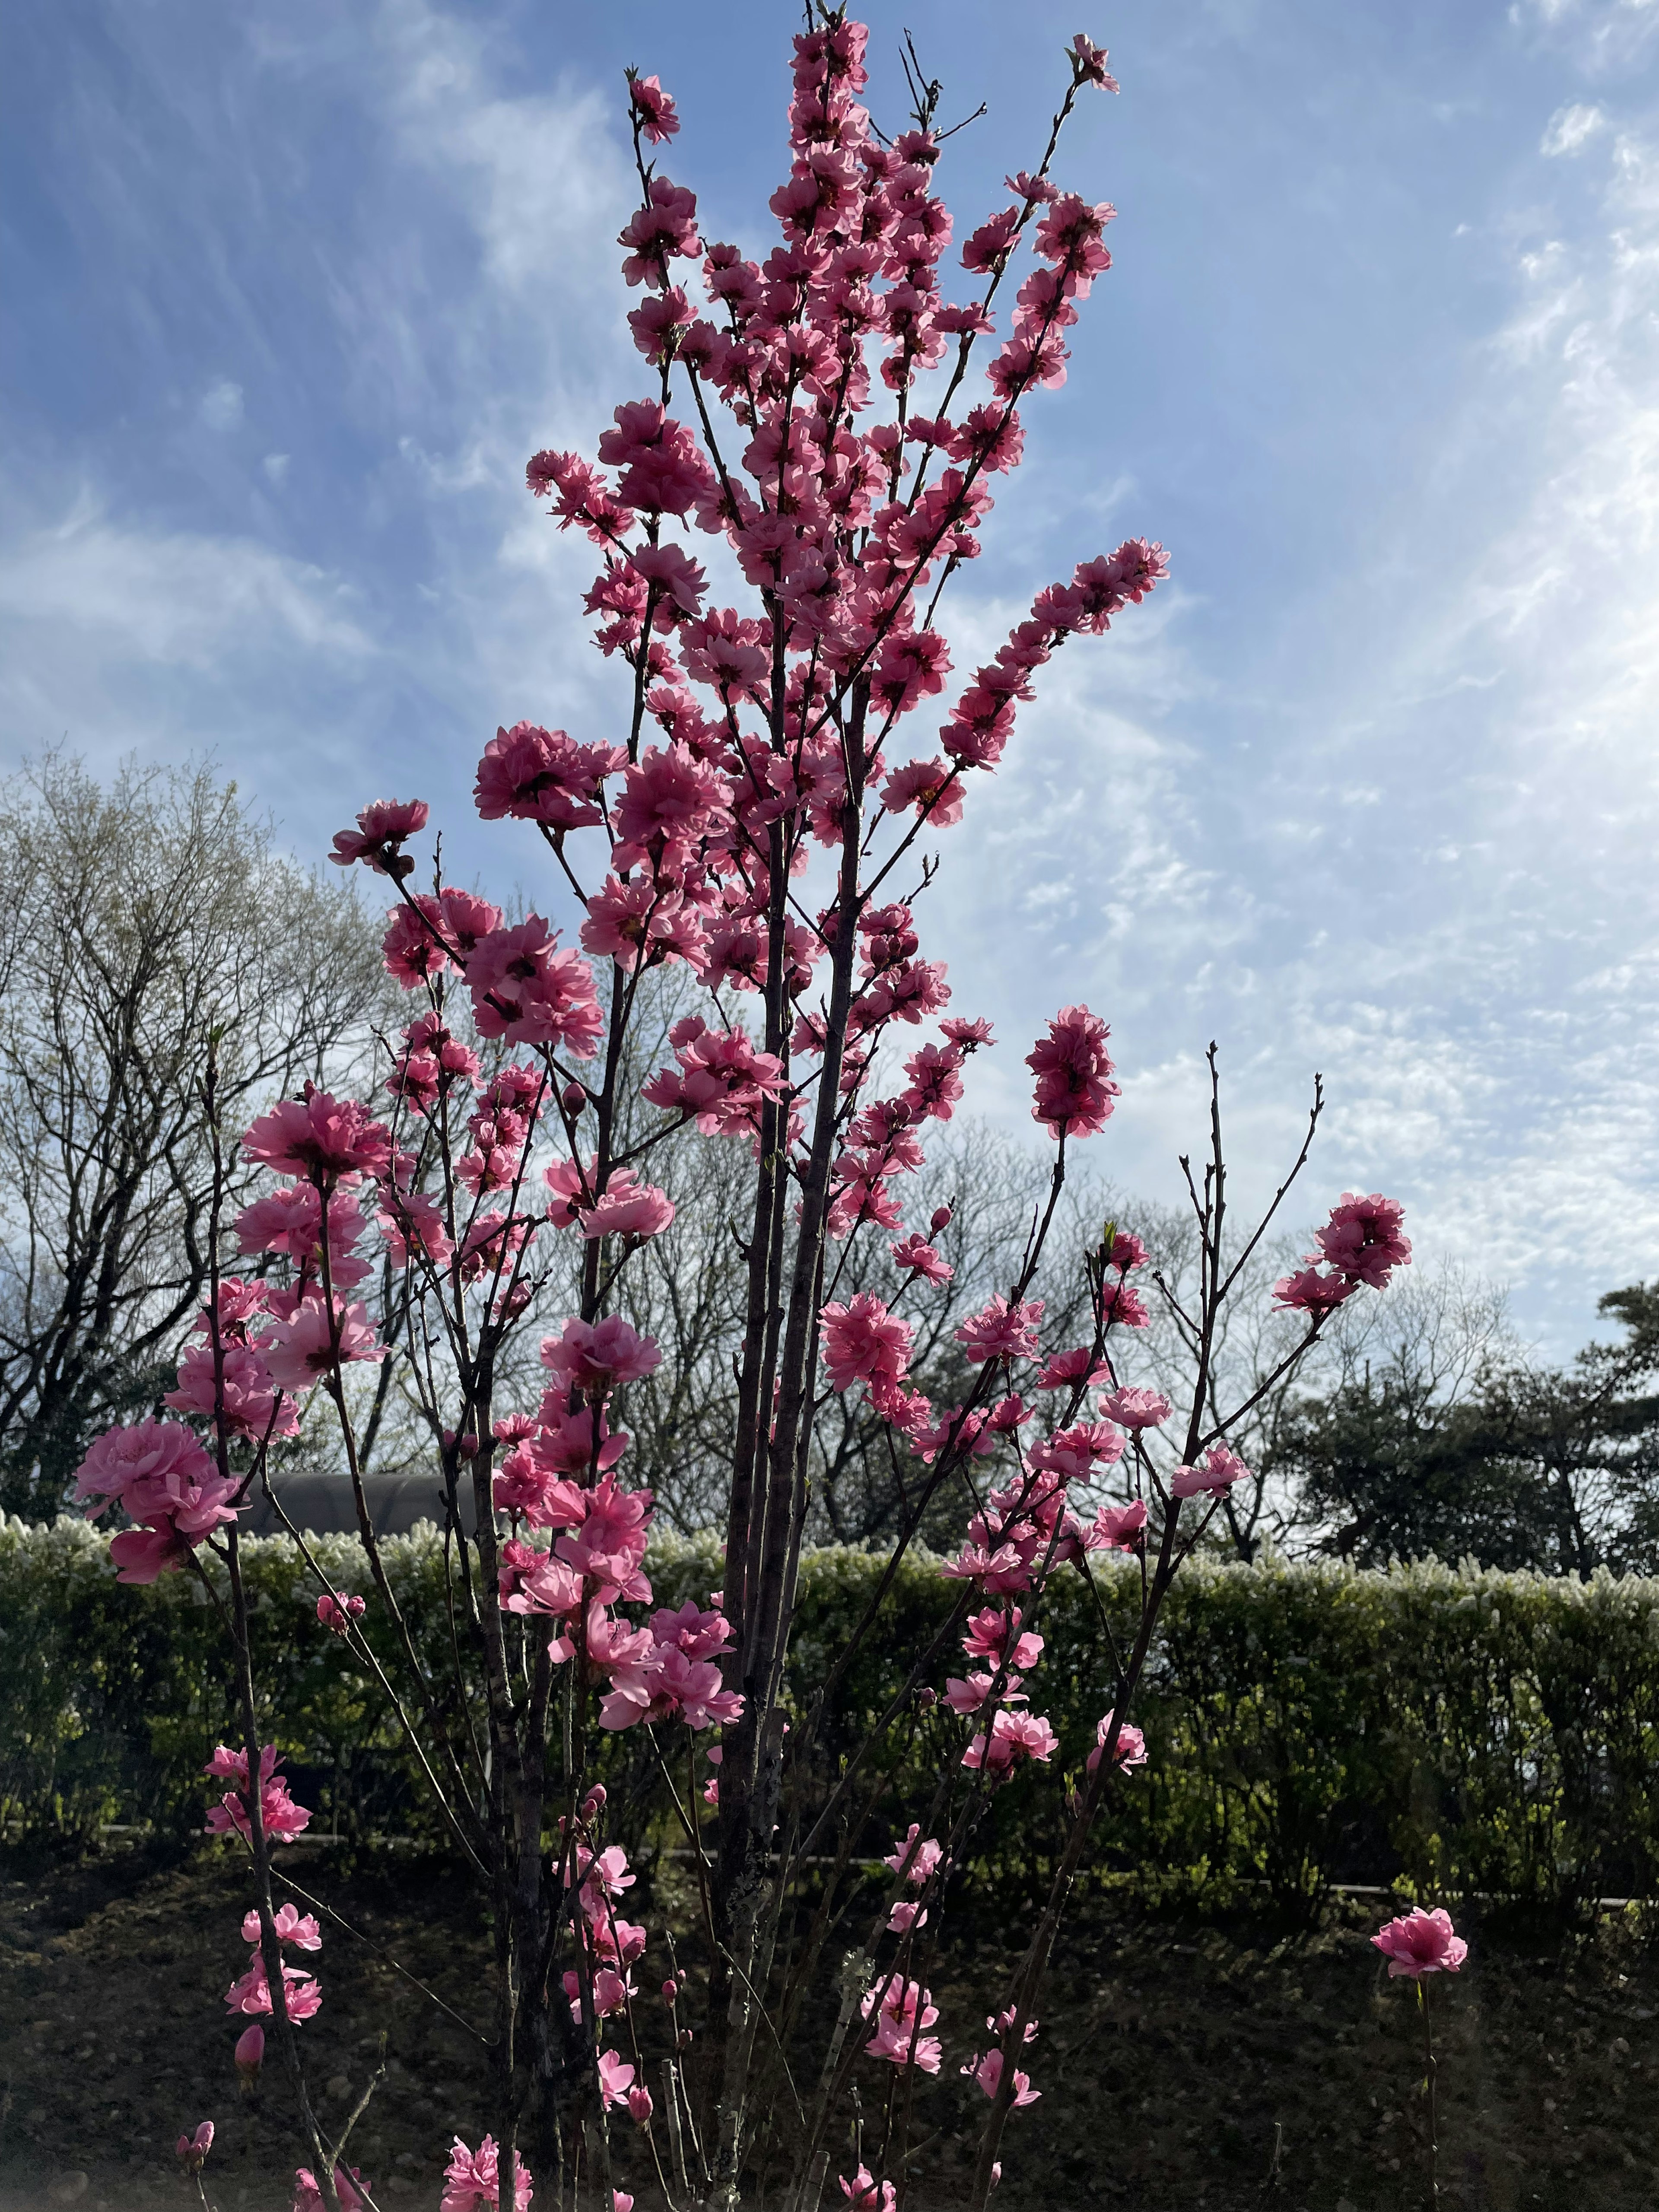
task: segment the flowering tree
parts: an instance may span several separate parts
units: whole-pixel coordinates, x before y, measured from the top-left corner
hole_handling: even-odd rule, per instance
[[[222,1602],[240,1689],[245,1741],[216,1753],[215,1828],[245,1838],[254,1868],[248,1963],[227,1996],[252,2068],[272,2021],[307,2137],[296,2203],[353,2206],[368,2194],[307,2099],[299,2032],[321,2001],[315,1918],[273,1904],[272,1852],[306,1825],[258,1729],[238,1559],[238,1512],[271,1478],[308,1392],[331,1406],[357,1499],[367,1593],[319,1583],[318,1620],[379,1675],[456,1847],[486,1887],[495,1936],[491,2132],[451,2160],[445,2212],[530,2198],[530,2150],[554,2199],[629,2205],[612,2162],[622,2115],[641,2129],[655,2189],[672,2204],[735,2205],[829,1924],[826,1903],[786,1970],[801,1875],[827,1835],[862,1832],[872,1753],[921,1715],[948,1746],[930,1816],[893,1845],[890,1889],[827,2042],[790,2081],[793,2204],[817,2208],[858,2076],[886,2083],[884,2124],[840,2191],[851,2205],[892,2206],[915,2098],[960,2027],[942,2020],[922,1977],[987,1803],[1017,1769],[1054,1765],[1055,1732],[1029,1705],[1051,1578],[1115,1547],[1141,1560],[1141,1614],[1084,1771],[1054,1785],[1070,1810],[1064,1854],[1005,2002],[961,2066],[987,2100],[972,2201],[994,2187],[1008,2114],[1037,2096],[1024,2062],[1054,1933],[1107,1791],[1146,1756],[1129,1715],[1164,1595],[1242,1467],[1205,1386],[1218,1317],[1267,1224],[1231,1243],[1218,1098],[1206,1165],[1189,1177],[1203,1257],[1194,1302],[1180,1304],[1199,1369],[1190,1411],[1119,1381],[1112,1346],[1147,1319],[1140,1239],[1110,1224],[1088,1258],[1085,1340],[1044,1347],[1034,1281],[1074,1146],[1104,1127],[1118,1092],[1103,1020],[1066,1006],[1026,1056],[1053,1176],[1012,1279],[954,1332],[971,1384],[960,1405],[933,1405],[910,1379],[915,1318],[949,1268],[902,1202],[930,1122],[949,1121],[989,1024],[951,1012],[944,964],[922,956],[915,908],[975,780],[994,773],[1042,668],[1073,638],[1100,635],[1166,573],[1161,548],[1133,538],[1041,591],[1004,645],[957,686],[936,611],[1022,452],[1021,405],[1065,379],[1068,335],[1109,257],[1111,213],[1050,179],[1060,131],[1078,100],[1114,87],[1102,52],[1079,34],[1042,157],[957,255],[972,297],[947,302],[934,88],[890,143],[863,111],[865,30],[823,8],[794,44],[790,175],[770,201],[782,235],[763,263],[700,237],[695,196],[653,167],[678,118],[655,77],[628,80],[641,200],[620,240],[651,395],[619,406],[593,459],[551,450],[530,461],[529,488],[597,547],[596,643],[628,672],[629,713],[602,738],[514,723],[484,747],[475,795],[484,819],[533,823],[580,940],[430,877],[409,847],[428,821],[420,801],[374,804],[334,843],[393,891],[384,954],[412,1006],[377,1103],[307,1091],[254,1121],[242,1146],[271,1184],[233,1224],[246,1273],[220,1272],[162,1419],[112,1432],[88,1456],[80,1492],[125,1515],[112,1548],[127,1581],[189,1567]],[[623,1408],[661,1356],[616,1310],[624,1271],[673,1218],[653,1158],[690,1130],[738,1146],[751,1165],[740,1237],[744,1285],[720,1589],[651,1611],[649,1492],[629,1484]],[[810,1710],[783,1693],[816,1419],[847,1393],[865,1400],[909,1481],[891,1563]],[[362,1376],[397,1358],[441,1460],[457,1676],[423,1666],[385,1571],[362,1480],[356,1419]],[[661,1981],[671,2026],[657,2112],[634,1971],[658,1938],[624,1916],[635,1875],[608,1827],[601,1746],[639,1729],[696,1870],[700,1964]],[[834,1686],[879,1630],[898,1565],[932,1501],[954,1489],[967,1518],[949,1615],[868,1738],[817,1796],[803,1786]],[[1292,1360],[1339,1304],[1410,1257],[1395,1205],[1346,1195],[1279,1300],[1306,1322]],[[642,1092],[623,1082],[649,975],[671,967],[696,996]],[[578,1310],[542,1340],[534,1392],[515,1353],[540,1289],[574,1249]],[[846,1287],[849,1255],[879,1237],[904,1282],[896,1300]],[[388,1675],[364,1633],[364,1605],[382,1617],[403,1662]],[[700,544],[733,599],[715,605]],[[937,1694],[954,1643],[968,1665]],[[706,313],[678,279],[699,271]]]

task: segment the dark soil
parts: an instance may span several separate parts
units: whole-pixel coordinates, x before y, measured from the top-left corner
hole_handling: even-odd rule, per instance
[[[1425,2203],[1419,2027],[1409,1985],[1389,1982],[1365,1938],[1382,1915],[1344,1903],[1313,1934],[1288,1937],[1249,1921],[1157,1918],[1097,1899],[1085,1908],[1052,1982],[1031,2065],[1042,2101],[1011,2118],[999,2204],[1006,2212],[1102,2205],[1137,2212],[1364,2212]],[[238,1927],[249,1899],[246,1868],[221,1849],[171,1866],[113,1847],[77,1866],[0,1865],[0,2212],[78,2203],[88,2212],[193,2205],[172,2152],[176,2135],[211,2116],[218,2130],[206,2178],[217,2212],[273,2212],[286,2205],[300,2152],[276,2066],[252,2095],[238,2094],[222,1993],[243,1961]],[[1434,1986],[1440,2077],[1442,2205],[1462,2212],[1566,2206],[1597,2212],[1648,2212],[1659,2200],[1659,1952],[1640,1914],[1607,1915],[1589,1936],[1518,1931],[1460,1913],[1471,1961]],[[329,1928],[320,1960],[325,2008],[302,2032],[313,2087],[331,2118],[346,2111],[385,2051],[387,2073],[350,2148],[383,2207],[435,2208],[452,2136],[477,2142],[483,2106],[482,2046],[396,1973],[376,1945],[483,2026],[483,1951],[466,1885],[441,1862],[405,1853],[347,1856],[303,1843],[283,1863],[371,1942]],[[964,2201],[977,2098],[954,2074],[1006,1962],[983,1943],[951,1954],[929,1972],[947,2038],[945,2076],[919,2103],[908,2212],[941,2212]],[[643,2143],[624,2123],[617,2175],[653,2207]],[[862,2082],[873,2130],[887,2083]]]

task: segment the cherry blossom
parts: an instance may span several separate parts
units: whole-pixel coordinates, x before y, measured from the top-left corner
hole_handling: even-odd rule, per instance
[[[486,2134],[474,2154],[459,2136],[454,2138],[445,2174],[445,2186],[441,2200],[441,2212],[497,2212],[500,2191],[499,2154],[495,2137]],[[514,2189],[514,2212],[527,2212],[534,2186],[531,2175],[521,2157],[517,2165]]]
[[[347,2168],[337,2164],[334,2172],[334,2185],[341,2212],[364,2212],[366,2197],[370,2192],[370,2184],[364,2182],[358,2167]],[[301,2167],[296,2170],[292,2212],[325,2212],[325,2201],[312,2170]],[[493,2194],[489,2201],[493,2209],[495,2201]]]
[[[1114,1765],[1129,1771],[1146,1764],[1147,1756],[1144,1735],[1139,1729],[1126,1722],[1118,1724],[1118,1734],[1113,1756]],[[1096,1747],[1089,1755],[1085,1764],[1086,1771],[1091,1774],[1099,1767],[1107,1741],[1111,1733],[1115,1716],[1109,1710],[1098,1723],[1096,1734]]]
[[[1172,1410],[1170,1400],[1158,1390],[1145,1388],[1121,1387],[1103,1395],[1099,1401],[1100,1412],[1108,1419],[1127,1428],[1138,1431],[1159,1426],[1170,1419]]]
[[[1468,1944],[1456,1935],[1446,1911],[1415,1908],[1409,1914],[1388,1922],[1370,1941],[1389,1959],[1389,1977],[1407,1977],[1416,1979],[1440,1972],[1458,1972],[1468,1955]]]
[[[1251,1480],[1250,1468],[1225,1446],[1218,1443],[1210,1446],[1198,1467],[1182,1466],[1175,1469],[1169,1486],[1171,1497],[1180,1499],[1199,1495],[1220,1496],[1237,1481]]]

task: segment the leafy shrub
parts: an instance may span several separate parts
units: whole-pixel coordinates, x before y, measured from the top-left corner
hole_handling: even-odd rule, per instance
[[[1309,1913],[1333,1881],[1390,1881],[1425,1898],[1474,1893],[1567,1912],[1602,1894],[1651,1895],[1659,1856],[1659,1580],[1554,1577],[1417,1565],[1376,1573],[1328,1565],[1197,1562],[1170,1592],[1140,1708],[1152,1761],[1116,1797],[1097,1864],[1151,1900],[1182,1896],[1219,1904],[1258,1884],[1289,1914]],[[66,1516],[53,1525],[0,1524],[0,1818],[8,1833],[82,1843],[107,1822],[144,1824],[181,1838],[199,1828],[208,1752],[232,1731],[211,1601],[187,1577],[118,1592],[99,1532]],[[301,1559],[285,1537],[243,1546],[265,1719],[325,1828],[435,1838],[382,1692],[316,1623]],[[1058,1577],[1048,1616],[1049,1710],[1068,1767],[1079,1768],[1110,1689],[1107,1626],[1121,1633],[1138,1611],[1138,1569],[1130,1562]],[[890,1633],[870,1641],[829,1699],[821,1727],[820,1780],[829,1788],[949,1614],[952,1591],[924,1552],[904,1560],[889,1603]],[[880,1553],[832,1547],[805,1554],[788,1684],[792,1710],[803,1717],[868,1602],[885,1563]],[[1001,1879],[1036,1888],[1046,1879],[1063,1812],[1040,1778],[1014,1778],[993,1799],[975,1848]],[[391,1581],[416,1646],[434,1659],[449,1636],[441,1539],[428,1523],[384,1544]],[[921,1816],[938,1765],[925,1720],[889,1749],[882,1797],[853,1846],[884,1851],[894,1827]],[[665,1538],[647,1562],[661,1603],[705,1596],[721,1571],[717,1541]],[[612,1750],[635,1833],[673,1842],[658,1771],[630,1737]],[[356,1586],[355,1539],[313,1540],[336,1587]],[[370,1638],[389,1662],[393,1628],[370,1607]]]

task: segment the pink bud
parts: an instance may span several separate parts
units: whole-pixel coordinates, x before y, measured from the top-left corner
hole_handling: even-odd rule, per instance
[[[198,2172],[204,2163],[214,2138],[215,2130],[214,2123],[209,2120],[200,2123],[193,2136],[181,2134],[176,2143],[176,2154],[190,2173]]]
[[[628,2090],[627,2103],[631,2118],[641,2126],[644,2126],[649,2119],[653,2110],[653,2100],[649,2091],[642,2085],[637,2084]]]
[[[916,1702],[920,1710],[926,1711],[930,1711],[937,1702],[937,1692],[931,1687],[925,1686],[918,1691]]]
[[[465,1459],[470,1459],[477,1455],[479,1449],[479,1440],[476,1433],[468,1431],[459,1437],[459,1449],[460,1456]]]
[[[566,1085],[561,1095],[561,1103],[566,1115],[574,1119],[580,1116],[587,1104],[587,1094],[583,1085],[578,1082],[573,1081]]]
[[[678,1992],[678,1985],[676,1980],[672,1978],[664,1981],[661,1986],[661,1995],[665,2003],[672,2007],[676,2003]]]
[[[949,1225],[952,1218],[952,1209],[947,1206],[942,1206],[935,1210],[930,1220],[929,1235],[938,1235]]]
[[[252,2088],[258,2078],[264,2057],[265,2039],[264,2028],[256,2023],[247,2027],[238,2039],[234,2051],[234,2062],[242,2086],[246,2088]]]
[[[607,1801],[607,1791],[603,1784],[594,1784],[582,1802],[580,1811],[583,1820],[592,1820],[604,1808]]]

